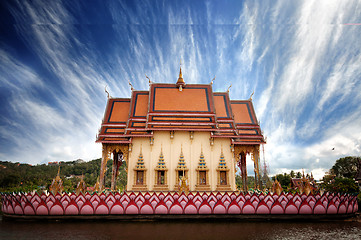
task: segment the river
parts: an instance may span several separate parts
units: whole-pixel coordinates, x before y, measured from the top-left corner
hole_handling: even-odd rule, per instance
[[[228,221],[218,221],[214,222],[206,221],[164,221],[152,222],[146,221],[142,222],[96,221],[75,222],[63,221],[39,222],[33,221],[13,221],[0,218],[0,239],[49,239],[53,240],[58,239],[125,239],[129,240],[134,239],[160,240],[165,239],[177,240],[208,239],[206,240],[215,239],[223,240],[230,239],[250,239],[254,240],[259,239],[326,239],[361,239],[361,223],[352,221],[305,222],[300,222],[284,221],[280,222],[270,221],[255,221],[251,222],[241,221],[236,222]]]

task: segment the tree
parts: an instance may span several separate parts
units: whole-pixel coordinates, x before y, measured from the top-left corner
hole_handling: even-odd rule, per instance
[[[324,186],[326,191],[340,193],[358,193],[358,187],[354,180],[349,178],[339,178],[337,177]]]
[[[243,187],[242,183],[242,179],[240,175],[236,174],[235,180],[237,188],[240,189],[241,189],[242,185]]]
[[[338,159],[331,169],[331,170],[336,176],[337,177],[349,178],[353,178],[356,176],[357,172],[357,168],[358,162],[360,159],[360,157],[353,157],[350,156],[346,157]]]
[[[283,189],[287,189],[287,187],[289,187],[291,183],[291,176],[289,174],[286,173],[282,174],[277,174],[274,178],[273,176],[272,178],[274,181],[276,176],[277,179],[280,183]]]

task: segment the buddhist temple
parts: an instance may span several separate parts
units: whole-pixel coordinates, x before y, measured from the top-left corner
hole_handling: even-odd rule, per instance
[[[111,189],[116,190],[115,186],[118,170],[122,163],[126,161],[127,175],[127,191],[178,191],[185,188],[190,191],[206,192],[217,191],[225,192],[237,190],[235,182],[236,166],[240,168],[243,181],[243,191],[247,191],[247,179],[246,156],[253,161],[256,183],[256,187],[260,187],[259,160],[259,153],[260,145],[265,143],[252,103],[252,98],[245,100],[231,100],[229,96],[229,89],[225,92],[214,92],[212,88],[213,81],[208,84],[187,84],[180,67],[179,78],[175,83],[154,83],[149,81],[149,91],[139,91],[132,88],[131,98],[113,98],[108,95],[108,99],[103,120],[96,141],[102,144],[102,158],[99,185],[100,189],[104,189],[104,181],[107,161],[113,160]]]

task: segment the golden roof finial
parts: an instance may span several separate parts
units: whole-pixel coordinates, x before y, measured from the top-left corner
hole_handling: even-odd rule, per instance
[[[183,77],[182,76],[182,72],[180,67],[179,77],[177,83],[178,84],[182,84],[183,83],[184,84],[185,83]]]
[[[182,76],[182,74],[181,67],[182,63],[180,60],[180,68],[179,77],[177,82],[177,86],[179,84],[184,85],[185,84],[184,80]]]

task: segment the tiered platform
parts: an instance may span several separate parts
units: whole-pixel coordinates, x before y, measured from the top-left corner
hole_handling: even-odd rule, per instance
[[[110,193],[92,194],[88,193],[76,195],[75,193],[67,194],[47,194],[2,194],[2,211],[5,217],[27,219],[134,219],[166,219],[173,218],[178,219],[201,218],[275,219],[301,219],[344,218],[353,216],[358,210],[357,197],[349,194],[336,194],[326,193],[322,195],[288,194],[252,194],[204,193],[191,193],[187,194],[169,193],[135,193]]]

